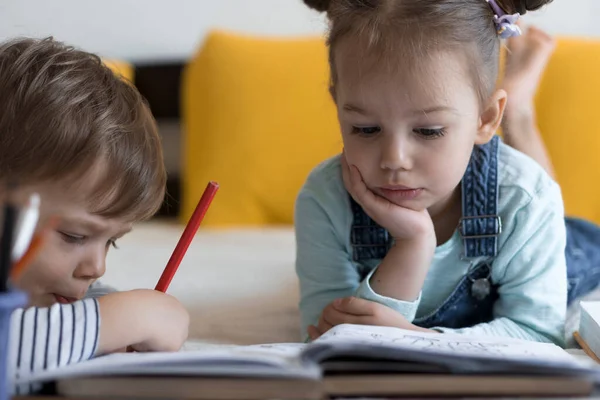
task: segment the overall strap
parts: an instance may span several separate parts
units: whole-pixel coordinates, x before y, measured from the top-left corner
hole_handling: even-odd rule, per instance
[[[498,236],[502,230],[501,218],[498,214],[498,157],[500,138],[496,135],[490,142],[484,145],[475,147],[465,174],[462,181],[462,217],[459,223],[459,232],[463,240],[465,259],[483,257],[493,258],[497,255],[498,247]]]
[[[353,222],[351,230],[351,242],[353,250],[353,260],[358,262],[373,259],[382,259],[386,256],[392,245],[393,241],[387,230],[379,225],[365,213],[361,206],[349,195],[351,207],[353,214]]]

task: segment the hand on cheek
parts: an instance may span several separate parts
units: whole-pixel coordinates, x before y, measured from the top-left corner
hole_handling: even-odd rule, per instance
[[[423,235],[435,235],[433,223],[427,210],[416,211],[408,208],[399,206],[391,202],[385,198],[373,192],[366,184],[358,168],[348,163],[345,153],[341,156],[342,168],[342,175],[345,187],[353,198],[373,220],[386,229],[397,240],[411,240]]]

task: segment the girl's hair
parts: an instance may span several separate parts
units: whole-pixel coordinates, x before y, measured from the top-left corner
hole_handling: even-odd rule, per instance
[[[94,212],[105,217],[121,217],[136,221],[148,218],[158,210],[164,199],[166,180],[161,144],[156,125],[148,105],[133,85],[118,77],[95,55],[74,49],[50,38],[45,40],[17,39],[0,44],[0,153],[0,182],[15,181],[23,185],[53,182],[78,182],[89,177],[90,172],[99,170],[101,174],[91,193],[86,194]]]
[[[335,93],[336,77],[334,49],[341,39],[350,36],[359,43],[363,44],[367,51],[376,53],[379,60],[391,64],[401,61],[412,63],[409,67],[422,68],[435,51],[463,51],[474,80],[473,84],[477,91],[481,104],[485,102],[494,90],[498,73],[500,42],[494,22],[494,12],[486,0],[303,0],[308,6],[322,12],[326,12],[330,23],[329,42],[332,79],[331,84],[332,93]],[[498,5],[510,15],[517,12],[521,14],[541,8],[553,0],[496,0]]]

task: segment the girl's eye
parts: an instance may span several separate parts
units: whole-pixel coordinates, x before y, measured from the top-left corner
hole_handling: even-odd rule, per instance
[[[107,248],[111,246],[116,249],[120,249],[119,248],[116,243],[116,239],[112,239],[107,242]]]
[[[373,136],[381,132],[381,128],[377,126],[369,127],[361,127],[353,126],[352,128],[352,132],[363,136]]]
[[[64,241],[71,244],[81,244],[85,241],[86,237],[85,236],[75,235],[63,232],[59,232],[61,235]]]
[[[438,138],[443,136],[447,133],[446,132],[445,128],[417,128],[419,129],[414,129],[413,132],[417,133],[417,134],[426,139],[433,139]]]

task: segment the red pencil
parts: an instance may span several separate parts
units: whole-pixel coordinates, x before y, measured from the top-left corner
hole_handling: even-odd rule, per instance
[[[209,183],[202,196],[184,231],[155,288],[156,291],[166,292],[166,291],[174,276],[185,254],[203,219],[219,187],[218,183],[210,182]]]

